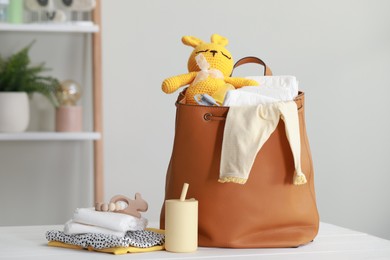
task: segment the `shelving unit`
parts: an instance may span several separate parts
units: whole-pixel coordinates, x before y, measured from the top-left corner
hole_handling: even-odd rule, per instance
[[[92,14],[92,22],[47,23],[37,24],[14,24],[0,23],[0,32],[22,32],[69,33],[92,33],[92,94],[93,130],[90,132],[71,133],[51,132],[35,132],[13,133],[0,133],[0,141],[93,141],[93,147],[94,195],[94,202],[103,201],[104,192],[103,175],[103,136],[102,132],[103,128],[102,115],[102,81],[101,76],[102,72],[101,65],[101,16],[101,5],[100,0],[97,0],[95,9]]]
[[[53,140],[60,141],[79,141],[98,140],[101,138],[101,134],[96,132],[89,132],[71,133],[49,132],[27,132],[23,133],[0,133],[0,141],[55,141]]]
[[[83,22],[79,23],[53,23],[33,24],[35,23],[27,24],[14,24],[0,23],[0,31],[27,32],[56,32],[60,33],[64,32],[79,33],[94,33],[99,31],[99,27],[95,24],[88,22]]]

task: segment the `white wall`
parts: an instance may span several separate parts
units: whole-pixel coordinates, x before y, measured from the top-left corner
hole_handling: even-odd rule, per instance
[[[186,72],[186,62],[192,48],[181,44],[182,35],[193,35],[208,41],[211,33],[218,33],[230,38],[229,48],[235,59],[249,55],[259,56],[267,62],[276,75],[295,74],[300,82],[300,88],[306,92],[307,124],[315,168],[317,197],[321,220],[366,232],[390,239],[390,207],[387,202],[390,192],[387,187],[390,180],[389,146],[390,142],[389,103],[390,87],[385,74],[390,70],[390,2],[385,0],[365,1],[322,1],[298,0],[292,1],[234,0],[194,1],[170,0],[121,0],[111,1],[103,0],[103,51],[105,179],[106,200],[116,194],[133,194],[139,190],[149,202],[150,208],[146,215],[151,221],[158,219],[164,191],[165,174],[172,149],[175,111],[174,102],[176,95],[165,95],[160,89],[162,80],[167,77]],[[15,224],[37,224],[64,223],[76,206],[86,206],[91,202],[90,191],[82,184],[90,180],[81,174],[86,166],[71,160],[66,169],[55,167],[49,149],[59,149],[56,144],[23,144],[15,143],[0,143],[0,203],[6,207],[26,203],[22,196],[6,196],[28,191],[29,203],[36,203],[40,212],[30,218],[22,217],[23,210],[0,210],[0,225]],[[13,174],[5,162],[30,162],[30,154],[36,153],[42,145],[46,146],[43,156],[49,159],[49,170],[58,177],[43,173],[34,160],[29,164],[11,167]],[[33,189],[29,179],[12,175],[24,171],[25,175],[35,181]],[[257,73],[256,67],[251,68],[246,74]],[[70,154],[81,144],[70,146]],[[68,186],[75,187],[74,193],[67,190]],[[4,39],[0,33],[0,51]],[[53,193],[60,193],[59,199],[53,198]]]
[[[389,103],[390,83],[386,81],[390,68],[390,1],[318,1],[302,0],[298,1],[220,0],[210,1],[152,0],[134,1],[118,0],[114,2],[103,1],[104,87],[104,99],[106,196],[122,193],[142,192],[151,204],[149,218],[158,218],[163,192],[165,173],[172,148],[175,110],[174,105],[175,94],[167,95],[161,92],[160,87],[164,78],[186,72],[186,61],[192,49],[181,44],[182,35],[193,35],[208,41],[211,33],[220,33],[230,39],[229,49],[236,59],[248,55],[263,57],[277,75],[292,74],[298,77],[301,89],[307,94],[307,122],[315,169],[318,204],[322,221],[333,223],[367,232],[390,239],[390,207],[387,203],[390,193],[388,186],[390,179],[389,147],[390,143]]]

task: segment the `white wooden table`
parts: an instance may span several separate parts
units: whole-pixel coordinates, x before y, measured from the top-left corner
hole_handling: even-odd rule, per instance
[[[69,259],[73,260],[104,259],[218,259],[224,258],[229,259],[281,259],[285,260],[294,259],[304,260],[308,259],[313,260],[329,259],[333,260],[340,259],[390,259],[390,241],[362,233],[339,227],[331,224],[321,223],[320,227],[320,231],[314,242],[299,248],[271,249],[232,249],[210,248],[199,248],[197,252],[193,253],[172,253],[163,251],[144,253],[120,255],[116,255],[80,250],[52,247],[47,246],[47,242],[45,238],[45,231],[54,229],[61,230],[63,226],[34,226],[0,227],[0,259],[15,260],[20,259],[41,260],[52,259],[56,260]]]

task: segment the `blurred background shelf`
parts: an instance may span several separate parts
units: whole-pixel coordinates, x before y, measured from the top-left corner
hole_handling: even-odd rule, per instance
[[[9,31],[18,32],[16,31],[25,32],[60,32],[83,33],[94,33],[99,31],[99,26],[90,22],[70,22],[68,23],[40,23],[18,24],[0,23],[0,31]]]
[[[50,59],[62,64],[62,71],[66,70],[71,75],[82,75],[77,81],[85,83],[85,101],[85,111],[91,110],[90,116],[86,111],[86,125],[87,132],[50,132],[51,128],[46,127],[41,129],[48,129],[48,132],[37,132],[33,127],[31,132],[15,133],[0,133],[0,141],[17,141],[19,144],[11,143],[3,144],[3,153],[7,156],[3,156],[1,164],[9,167],[17,165],[14,160],[6,161],[9,155],[5,149],[15,149],[14,154],[19,146],[28,149],[21,141],[45,141],[46,144],[33,145],[37,154],[41,153],[45,156],[51,156],[51,150],[46,148],[55,146],[59,149],[70,151],[72,150],[83,151],[77,160],[80,174],[89,171],[93,179],[93,201],[104,201],[103,155],[102,86],[102,77],[101,18],[101,1],[97,0],[96,5],[91,13],[91,21],[63,22],[21,23],[23,24],[0,23],[1,42],[0,49],[4,50],[11,46],[16,45],[22,40],[26,45],[37,37],[41,45],[45,45],[45,50],[40,51],[40,55],[49,53]],[[51,144],[47,141],[92,141],[91,145],[86,143]],[[53,156],[56,163],[61,164],[63,159],[54,152]],[[29,171],[29,169],[15,167],[17,172]],[[69,175],[77,172],[75,167],[70,170]],[[77,198],[79,204],[83,196]],[[60,43],[58,39],[66,39]],[[60,57],[64,58],[64,61],[59,61]],[[43,170],[49,176],[50,172]],[[76,156],[77,152],[71,155]]]
[[[21,133],[0,133],[0,141],[51,141],[55,140],[60,141],[77,141],[98,140],[101,138],[101,134],[97,132],[70,132],[64,133],[66,132],[25,132]]]

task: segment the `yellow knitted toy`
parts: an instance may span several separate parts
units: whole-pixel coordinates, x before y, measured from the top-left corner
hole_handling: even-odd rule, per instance
[[[225,95],[227,90],[237,88],[244,86],[255,86],[259,84],[256,81],[248,79],[235,77],[230,77],[233,69],[233,61],[231,53],[224,47],[228,44],[228,39],[217,34],[213,34],[211,37],[211,43],[206,43],[196,37],[190,36],[186,36],[182,37],[182,42],[186,45],[194,47],[194,49],[188,61],[188,69],[189,73],[183,74],[165,79],[162,84],[162,89],[165,93],[169,94],[174,92],[181,87],[190,84],[186,92],[186,104],[197,104],[194,98],[195,95],[200,94],[207,94],[215,98],[218,104],[222,104]]]

